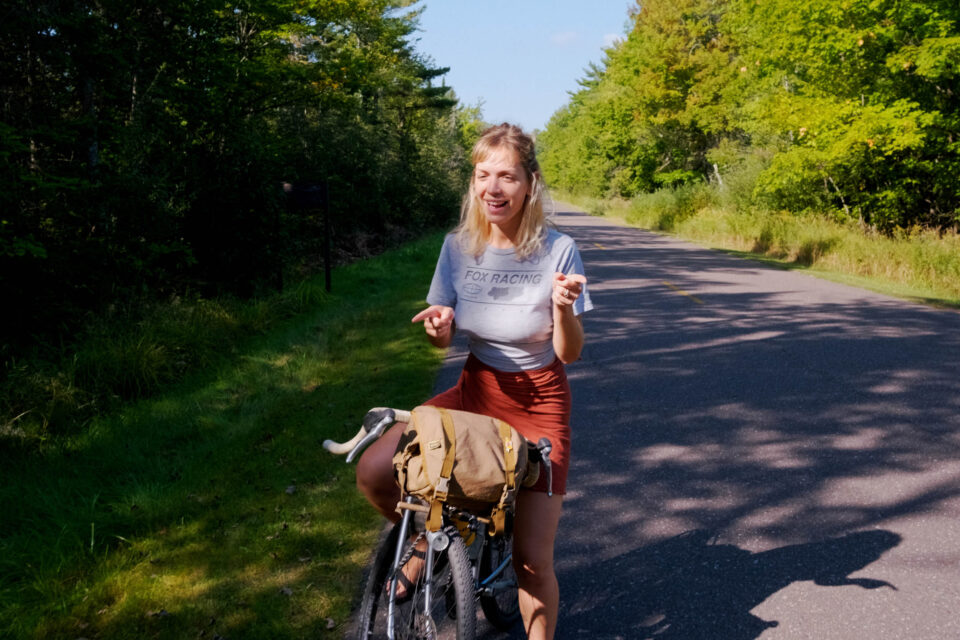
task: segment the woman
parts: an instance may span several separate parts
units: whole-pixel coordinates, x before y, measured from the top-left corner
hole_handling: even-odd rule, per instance
[[[580,314],[591,309],[581,258],[572,239],[547,225],[543,209],[544,189],[532,139],[516,126],[501,124],[485,131],[472,150],[473,175],[463,203],[459,227],[444,242],[427,299],[430,305],[411,320],[423,323],[429,341],[438,348],[448,347],[457,328],[467,334],[471,351],[457,385],[423,404],[475,412],[506,420],[533,443],[544,435],[552,440],[553,497],[547,495],[545,473],[534,488],[519,492],[514,525],[514,562],[519,584],[520,605],[528,639],[552,639],[557,619],[559,592],[553,565],[553,551],[569,464],[569,422],[571,399],[563,365],[580,357],[584,339]],[[405,425],[396,425],[365,452],[357,466],[357,485],[377,509],[392,521],[399,518],[394,509],[400,496],[392,472],[391,459]],[[417,575],[412,560],[405,571],[410,579]]]

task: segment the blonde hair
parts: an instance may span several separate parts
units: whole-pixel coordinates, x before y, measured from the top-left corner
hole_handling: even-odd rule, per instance
[[[473,147],[470,161],[474,166],[486,160],[498,151],[509,150],[516,154],[530,184],[530,194],[526,197],[520,214],[521,220],[515,244],[516,255],[522,260],[530,257],[540,250],[546,235],[547,223],[544,207],[546,192],[535,153],[535,143],[532,137],[513,124],[505,123],[487,128]],[[455,231],[459,243],[467,253],[479,256],[485,251],[491,235],[491,226],[483,212],[483,204],[475,190],[474,183],[475,177],[472,173],[469,188],[462,201],[460,222]]]

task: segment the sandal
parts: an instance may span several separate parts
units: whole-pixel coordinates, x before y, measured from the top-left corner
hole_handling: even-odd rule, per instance
[[[411,559],[396,573],[397,587],[395,597],[395,603],[399,604],[410,600],[414,594],[416,585],[420,582],[420,577],[425,565],[426,555],[425,550],[418,549],[414,549],[411,554]],[[421,562],[417,568],[415,581],[410,579],[404,571],[410,564],[410,560],[418,558]],[[386,580],[385,587],[388,595],[391,587],[391,580]]]

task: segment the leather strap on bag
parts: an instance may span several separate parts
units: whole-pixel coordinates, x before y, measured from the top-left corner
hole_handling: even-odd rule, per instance
[[[408,449],[403,452],[400,464],[394,463],[395,477],[398,485],[401,489],[402,493],[406,491],[407,483],[407,471],[409,462],[412,455]],[[399,506],[397,511],[400,512]]]
[[[439,408],[443,428],[447,443],[447,451],[441,467],[440,475],[436,483],[425,528],[429,531],[438,531],[442,526],[442,503],[447,500],[449,489],[449,482],[452,475],[456,452],[456,435],[452,417],[446,409]]]
[[[512,504],[512,500],[516,487],[517,452],[513,446],[512,429],[507,423],[501,420],[497,420],[499,432],[504,451],[505,481],[504,489],[499,502],[491,511],[492,531],[494,535],[504,531],[506,527],[506,510],[505,505]]]

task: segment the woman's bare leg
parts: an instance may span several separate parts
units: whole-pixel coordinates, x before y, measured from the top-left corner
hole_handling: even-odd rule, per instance
[[[397,522],[401,519],[396,509],[401,494],[394,477],[392,459],[407,423],[397,423],[366,448],[358,461],[356,471],[356,481],[358,489],[379,512],[392,522]]]
[[[557,623],[559,599],[559,590],[553,563],[554,544],[562,508],[563,497],[559,495],[549,497],[544,492],[522,491],[518,495],[513,542],[514,566],[518,577],[520,610],[529,640],[552,640]]]

